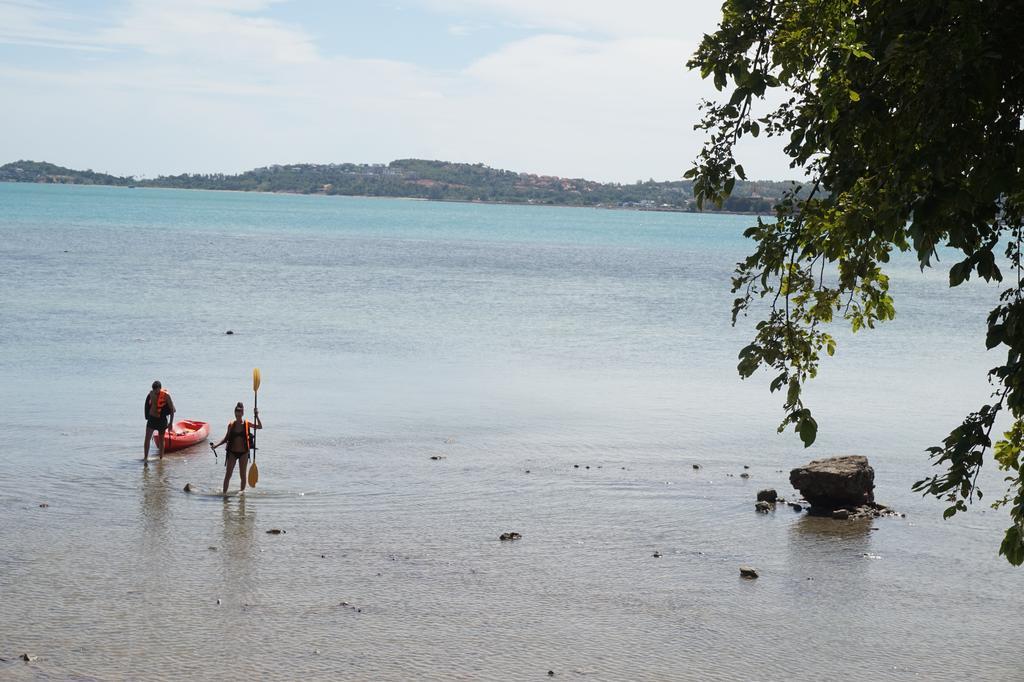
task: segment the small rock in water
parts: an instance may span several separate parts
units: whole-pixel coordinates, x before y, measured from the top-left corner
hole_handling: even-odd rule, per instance
[[[757,500],[772,503],[778,502],[778,496],[776,490],[772,489],[765,489],[757,492]]]
[[[574,468],[578,469],[579,467],[579,465],[578,464],[574,464],[573,467]]]
[[[504,541],[512,541],[517,540],[522,538],[521,534],[517,532],[506,532],[499,535],[499,540]]]
[[[38,506],[41,508],[48,508],[50,505],[48,503],[44,502],[45,503],[40,503]]]
[[[662,557],[662,553],[661,555],[660,551],[655,551],[652,556],[655,558],[659,558]]]
[[[447,458],[443,455],[433,455],[429,457],[432,460],[441,460]]]
[[[588,465],[584,467],[589,470],[590,468],[590,466]]]
[[[532,472],[528,469],[526,470],[525,471],[526,474],[528,474]]]
[[[802,511],[803,509],[802,505],[798,503],[792,502],[788,504],[792,509],[798,512]]]
[[[232,335],[234,334],[233,330],[228,330],[224,333],[227,335]]]
[[[27,653],[23,653],[20,658],[24,661],[30,662],[38,660],[38,656],[31,654]]]
[[[750,468],[749,465],[744,465],[743,467],[744,469],[748,469]]]
[[[553,670],[549,670],[547,674],[550,677],[556,676]]]
[[[274,528],[273,528],[266,531],[267,534],[275,534],[273,535],[285,534],[286,532],[285,530]]]
[[[758,578],[758,573],[756,569],[752,567],[746,566],[740,566],[740,573],[741,577],[749,579],[754,579]]]
[[[215,551],[218,549],[216,546],[208,546],[208,550]]]
[[[773,509],[774,505],[768,502],[764,501],[759,501],[755,503],[755,510],[760,513],[767,513]]]
[[[697,470],[701,469],[701,466],[698,464],[693,464],[692,467],[693,470]]]
[[[222,604],[222,600],[221,599],[217,599],[216,602],[217,605],[221,605]]]
[[[748,479],[750,477],[749,473],[744,472],[740,474],[740,477],[744,479]]]
[[[837,509],[832,512],[832,518],[839,520],[844,520],[849,518],[850,514],[848,510],[844,509]]]
[[[192,484],[187,482],[183,489],[184,492],[192,492],[193,488]]]

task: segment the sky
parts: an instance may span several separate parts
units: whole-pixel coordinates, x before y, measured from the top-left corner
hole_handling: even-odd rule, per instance
[[[236,172],[277,163],[384,163],[402,157],[477,163],[517,171],[622,182],[680,179],[698,153],[703,137],[693,129],[701,99],[715,96],[714,87],[684,66],[705,33],[716,30],[720,3],[697,0],[381,0],[0,0],[0,164],[25,158],[123,175],[151,176],[185,172]],[[795,176],[775,140],[744,143],[739,158],[750,178],[781,179]]]

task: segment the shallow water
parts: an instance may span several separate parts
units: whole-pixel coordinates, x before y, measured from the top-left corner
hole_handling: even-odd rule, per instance
[[[923,274],[902,258],[893,265],[898,319],[869,334],[841,334],[840,348],[809,393],[823,431],[810,451],[774,429],[782,413],[762,378],[741,383],[733,367],[750,329],[729,327],[728,274],[748,247],[740,235],[750,218],[362,199],[0,184],[0,613],[0,658],[38,653],[36,662],[0,661],[0,676],[15,679],[179,679],[183,676],[280,679],[545,679],[548,669],[571,679],[894,679],[899,680],[1020,679],[1020,654],[1012,633],[1021,622],[1020,572],[995,555],[1006,516],[983,506],[943,523],[940,505],[908,491],[930,469],[923,452],[988,396],[981,326],[996,290],[977,284],[949,291],[942,271]],[[218,440],[237,399],[252,407],[251,369],[261,367],[260,484],[240,498],[185,494],[187,481],[210,493],[219,488],[223,463],[201,447],[142,467],[142,401],[153,378],[164,381],[184,418],[206,419]],[[752,511],[756,490],[772,486],[789,497],[788,470],[810,458],[848,453],[866,454],[876,470],[877,497],[908,515],[865,523],[816,520],[783,508],[765,517]],[[740,580],[739,564],[758,566],[759,580]],[[998,474],[989,471],[986,499],[998,491]],[[523,539],[499,543],[498,534],[515,530]]]

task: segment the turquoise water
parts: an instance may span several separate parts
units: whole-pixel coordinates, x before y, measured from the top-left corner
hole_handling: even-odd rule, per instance
[[[549,670],[574,679],[1018,679],[1019,657],[1013,639],[991,635],[1020,622],[1019,573],[995,555],[1005,516],[980,506],[949,522],[940,521],[942,505],[909,493],[910,484],[930,472],[923,452],[988,396],[981,325],[998,292],[978,283],[949,291],[943,270],[922,274],[905,258],[892,266],[898,319],[869,334],[840,333],[840,348],[809,393],[822,430],[812,450],[774,431],[782,412],[762,377],[742,383],[735,374],[735,354],[750,339],[749,325],[729,326],[729,273],[750,247],[740,236],[750,217],[435,203],[397,200],[0,184],[0,586],[0,658],[35,652],[35,663],[0,662],[0,677],[178,679],[183,675],[296,679],[539,679]],[[218,440],[237,399],[252,407],[251,370],[261,367],[260,485],[242,498],[221,499],[182,493],[186,481],[214,491],[224,473],[206,448],[142,466],[142,403],[151,380],[161,378],[183,417],[207,420]],[[908,515],[864,524],[823,521],[784,510],[763,517],[752,510],[756,490],[770,486],[791,497],[787,470],[813,457],[866,454],[876,470],[877,497]],[[762,570],[757,582],[737,578],[741,562]],[[524,539],[502,544],[496,536],[514,529]],[[986,491],[994,498],[999,476],[990,471]]]

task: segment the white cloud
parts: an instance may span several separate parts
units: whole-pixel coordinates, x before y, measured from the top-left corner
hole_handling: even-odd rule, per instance
[[[253,63],[304,64],[316,61],[318,52],[310,37],[300,28],[249,14],[264,9],[272,3],[255,1],[183,1],[163,3],[153,3],[140,0],[132,4],[126,16],[114,26],[100,33],[98,40],[113,45],[136,48],[146,53],[169,59],[192,62],[208,59]]]
[[[35,158],[126,173],[234,171],[277,162],[382,161],[411,156],[477,162],[516,170],[630,182],[640,178],[678,178],[697,152],[702,138],[692,130],[698,100],[712,89],[683,66],[700,36],[688,39],[667,30],[662,22],[679,13],[672,3],[636,2],[645,34],[631,34],[628,8],[587,6],[585,29],[609,34],[547,32],[502,45],[461,69],[434,69],[394,60],[325,57],[305,29],[266,17],[267,0],[178,0],[159,3],[135,1],[101,25],[67,40],[132,57],[81,62],[73,68],[34,68],[26,64],[0,68],[0,85],[17,105],[0,108],[0,126],[22,133],[0,139],[0,160]],[[530,0],[427,0],[452,11],[478,9],[555,28],[584,6],[572,0],[555,8]],[[37,2],[19,5],[23,40],[62,21]],[[769,153],[754,150],[755,159],[743,161],[750,176],[785,175]],[[482,17],[464,16],[459,24],[470,30],[481,25]]]
[[[699,1],[633,0],[626,2],[601,0],[454,0],[422,0],[423,4],[436,10],[458,15],[469,13],[497,14],[508,20],[540,29],[571,33],[591,31],[610,36],[657,36],[688,40],[699,39],[702,33],[713,30],[720,15],[720,3]]]
[[[61,26],[61,24],[72,24],[77,18],[76,14],[56,10],[40,2],[33,0],[0,0],[0,44],[92,51],[105,49],[80,32]]]

